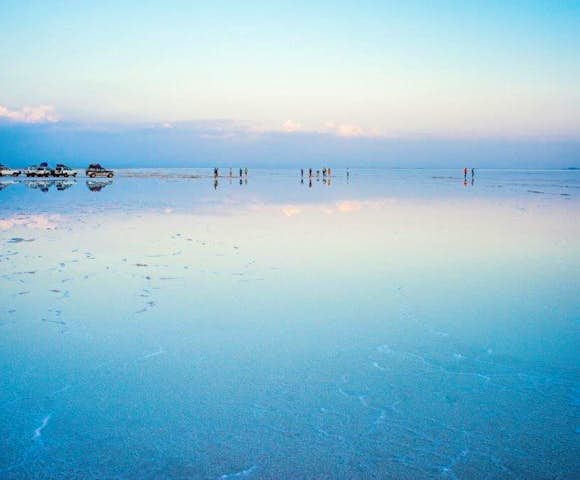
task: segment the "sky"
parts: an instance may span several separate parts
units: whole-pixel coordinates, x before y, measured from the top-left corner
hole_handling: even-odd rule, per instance
[[[464,154],[465,145],[472,145],[470,154],[481,153],[481,145],[499,146],[496,157],[488,164],[562,166],[580,163],[580,1],[359,1],[146,1],[40,1],[0,0],[0,161],[24,162],[43,153],[100,160],[106,153],[98,141],[107,131],[106,145],[123,144],[126,163],[138,163],[144,152],[141,144],[154,142],[159,152],[172,151],[174,156],[159,160],[160,164],[181,164],[205,147],[211,161],[227,160],[230,155],[251,158],[261,152],[258,161],[275,164],[270,151],[290,145],[294,158],[320,152],[311,145],[322,142],[324,154],[330,159],[339,154],[343,162],[443,165]],[[58,145],[63,136],[74,140],[76,151]],[[429,157],[430,145],[440,146],[441,161]],[[412,146],[393,156],[393,146]],[[107,152],[114,164],[122,160]],[[39,140],[45,138],[52,151]]]

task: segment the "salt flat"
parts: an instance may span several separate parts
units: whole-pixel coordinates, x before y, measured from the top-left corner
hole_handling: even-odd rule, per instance
[[[124,478],[276,479],[285,478],[487,478],[572,478],[579,475],[580,337],[580,172],[574,171],[480,170],[465,183],[461,172],[442,170],[368,170],[336,171],[332,179],[303,179],[291,170],[251,170],[247,179],[220,177],[216,182],[206,169],[120,171],[112,182],[92,182],[82,178],[69,183],[0,180],[0,478]]]

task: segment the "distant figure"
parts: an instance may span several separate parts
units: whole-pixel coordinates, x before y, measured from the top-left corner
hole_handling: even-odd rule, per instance
[[[328,168],[327,170],[327,174],[330,178],[331,174],[331,168]]]
[[[218,176],[218,168],[216,167],[214,167],[214,178],[217,178]]]
[[[309,168],[309,178],[312,178],[312,168]]]
[[[468,171],[467,167],[464,167],[464,180],[468,179],[467,178],[467,175]]]
[[[326,178],[327,172],[326,168],[323,168],[322,172],[323,176],[323,178]]]
[[[310,177],[309,182],[309,188],[312,188],[312,180]]]
[[[301,178],[301,183],[303,186],[304,182],[304,178]]]
[[[239,184],[242,185],[243,185],[243,181],[241,176],[240,175]]]
[[[316,177],[319,178],[320,174],[320,170],[316,170]]]
[[[305,169],[301,168],[301,176],[302,180],[304,176],[304,170]]]
[[[473,167],[471,170],[471,177],[473,181],[475,174],[475,170]]]
[[[243,171],[241,167],[239,170],[239,173],[240,179],[243,175]]]
[[[248,168],[246,167],[244,171],[246,178],[248,175]]]
[[[229,173],[229,177],[232,177],[233,175],[232,169],[230,166]]]
[[[217,190],[218,184],[218,180],[216,175],[214,182],[214,190]]]
[[[350,173],[348,167],[346,173],[347,179],[349,179]]]

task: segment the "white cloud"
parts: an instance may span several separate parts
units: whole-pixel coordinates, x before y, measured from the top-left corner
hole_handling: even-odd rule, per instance
[[[23,107],[18,110],[12,110],[4,106],[0,105],[0,119],[7,119],[14,122],[25,123],[38,123],[55,122],[59,120],[59,119],[54,110],[54,107],[48,105],[44,105],[33,107]]]
[[[18,215],[10,217],[4,219],[0,219],[0,230],[8,230],[14,227],[21,226],[33,229],[41,229],[46,230],[55,229],[60,218],[58,215],[41,215],[19,216]]]
[[[302,129],[302,125],[298,122],[288,119],[282,126],[284,131],[289,133],[298,131]]]
[[[349,124],[339,124],[332,122],[327,122],[322,131],[328,133],[332,133],[339,136],[346,137],[358,137],[370,135],[364,129],[358,126]]]

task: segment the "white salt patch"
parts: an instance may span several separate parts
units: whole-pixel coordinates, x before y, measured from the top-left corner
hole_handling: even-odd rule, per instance
[[[258,467],[255,465],[245,470],[228,474],[225,474],[219,477],[220,480],[225,480],[233,478],[243,478],[251,476],[257,469]]]
[[[46,427],[51,417],[49,413],[42,421],[41,425],[36,429],[35,428],[34,434],[32,438],[33,441],[38,439],[40,438],[42,434],[42,430]]]

